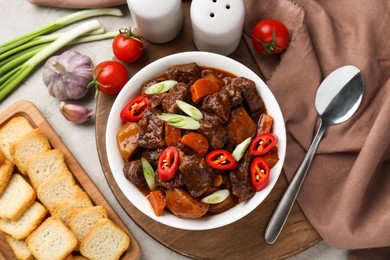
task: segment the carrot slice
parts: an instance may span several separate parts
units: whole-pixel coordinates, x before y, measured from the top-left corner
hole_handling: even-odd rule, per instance
[[[191,85],[190,89],[192,100],[192,101],[196,103],[197,102],[206,96],[214,93],[219,91],[221,89],[220,88],[217,84],[210,80],[206,78],[202,78],[195,81],[193,85]]]
[[[205,71],[205,74],[204,72],[203,77],[208,79],[214,82],[215,83],[221,88],[225,85],[224,81],[215,74],[214,72],[210,71]]]
[[[193,132],[190,132],[182,137],[181,142],[184,145],[188,147],[197,153],[203,158],[206,154],[209,148],[209,144],[206,138],[201,134]]]
[[[271,132],[273,124],[273,117],[265,113],[262,113],[260,117],[257,124],[257,131],[256,135],[263,134],[263,133],[267,133]]]
[[[156,215],[157,216],[161,216],[166,205],[166,200],[164,194],[159,190],[154,190],[156,191],[151,191],[149,196],[148,199],[149,200]]]
[[[166,123],[165,126],[165,133],[164,137],[166,146],[175,146],[179,143],[181,138],[182,138],[182,134],[181,129],[178,128],[170,125]]]

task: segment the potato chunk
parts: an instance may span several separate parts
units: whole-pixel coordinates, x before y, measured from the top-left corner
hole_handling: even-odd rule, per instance
[[[209,205],[204,203],[199,200],[194,198],[187,192],[183,189],[175,188],[166,192],[166,206],[172,213],[178,217],[185,218],[189,218],[193,219],[195,218],[199,218],[206,214],[209,208]]]

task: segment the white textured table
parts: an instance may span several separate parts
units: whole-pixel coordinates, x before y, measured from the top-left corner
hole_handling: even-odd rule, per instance
[[[0,112],[17,101],[23,99],[29,100],[37,106],[88,174],[128,227],[140,244],[142,253],[141,259],[187,259],[161,245],[138,227],[123,210],[111,192],[101,168],[96,146],[94,121],[83,125],[75,125],[65,120],[59,112],[59,101],[50,96],[42,80],[42,64],[11,94],[0,104]],[[6,1],[2,0],[0,4],[0,15],[1,19],[0,30],[0,44],[38,28],[74,11],[52,8],[38,7],[30,4],[25,0]],[[92,58],[95,65],[102,61],[111,59],[113,55],[111,48],[111,39],[98,42],[81,44],[70,48]],[[347,259],[346,251],[331,248],[323,241],[308,250],[290,259]],[[124,6],[125,17],[101,17],[97,18],[108,31],[131,26],[133,22],[126,8]],[[94,94],[92,90],[89,95],[79,103],[94,108],[95,106]],[[259,239],[263,239],[260,235]]]

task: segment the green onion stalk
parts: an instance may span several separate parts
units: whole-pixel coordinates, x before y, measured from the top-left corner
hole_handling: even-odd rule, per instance
[[[31,32],[20,36],[12,40],[7,42],[0,45],[0,54],[17,47],[36,38],[36,37],[50,33],[62,28],[66,26],[85,19],[93,17],[105,15],[122,16],[123,14],[120,9],[116,8],[103,8],[99,9],[93,9],[85,10],[73,13],[69,15],[63,17],[49,24]]]
[[[94,20],[83,24],[65,33],[47,34],[79,21],[92,17],[104,15],[123,16],[121,10],[117,8],[103,8],[101,9],[92,9],[80,11],[63,17],[49,24],[29,33],[25,34],[5,43],[0,44],[0,101],[4,99],[38,64],[47,58],[58,50],[66,45],[71,45],[111,38],[114,38],[118,33],[117,31],[105,32],[103,28],[98,21]]]
[[[57,39],[65,33],[58,33],[56,34],[52,34],[48,35],[38,36],[31,41],[28,42],[20,45],[1,54],[0,55],[0,61],[2,61],[7,58],[14,55],[19,53],[27,49],[32,48],[35,46],[43,44],[52,42]],[[87,35],[101,35],[105,33],[105,31],[103,27],[86,34]]]
[[[84,34],[90,31],[100,28],[101,24],[96,20],[91,20],[93,21],[86,22],[78,26],[66,33],[37,53],[23,64],[15,68],[0,78],[0,100],[3,100],[5,96],[17,86],[38,64],[44,60],[71,41]]]
[[[3,61],[0,57],[0,77],[9,71],[13,68],[20,65],[29,59],[49,45],[51,40],[52,41],[64,35],[64,33],[49,35],[46,35],[51,37],[41,36],[44,41],[40,41],[39,45],[34,46],[34,44],[30,45],[27,49],[21,51],[3,59]],[[105,39],[114,38],[118,33],[118,31],[109,31],[111,32],[106,32],[99,34],[92,34],[84,36],[79,37],[73,40],[66,44],[67,46],[72,45],[83,43],[96,41]],[[19,47],[23,47],[23,45]]]

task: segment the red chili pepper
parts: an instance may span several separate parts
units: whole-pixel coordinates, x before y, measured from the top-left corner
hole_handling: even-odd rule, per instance
[[[179,153],[176,147],[172,146],[168,146],[170,147],[165,148],[159,157],[158,164],[157,172],[159,176],[162,181],[167,181],[173,178],[175,174],[177,171],[179,164]]]
[[[269,151],[277,144],[278,140],[276,135],[272,133],[264,133],[266,134],[261,134],[256,137],[250,144],[249,149],[248,147],[249,153],[253,156],[257,156],[265,154]]]
[[[206,157],[206,161],[209,166],[215,169],[222,170],[232,170],[238,167],[238,162],[236,161],[231,153],[225,150],[221,149],[217,149],[210,152]]]
[[[145,95],[142,95],[135,98],[124,107],[120,113],[120,116],[123,123],[128,122],[136,122],[140,120],[143,116],[146,110],[146,109],[150,107],[150,103],[148,99]]]
[[[261,157],[256,157],[251,164],[250,169],[252,185],[255,190],[255,191],[259,191],[263,189],[268,184],[270,172],[269,166],[265,159]]]

